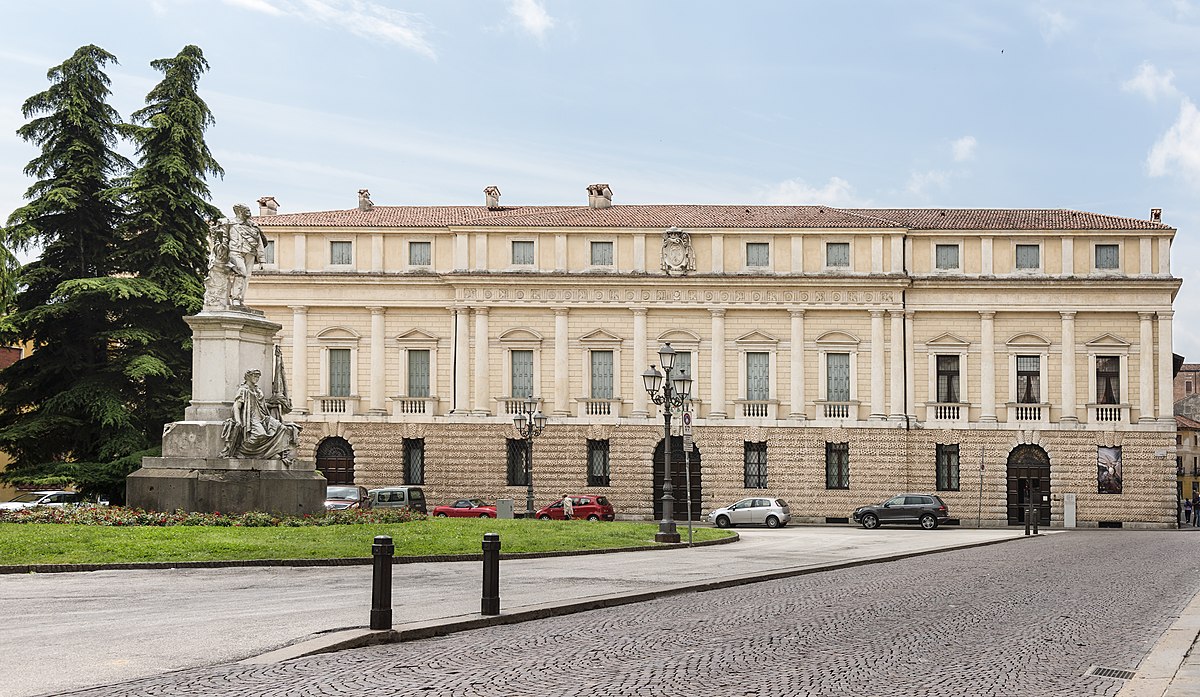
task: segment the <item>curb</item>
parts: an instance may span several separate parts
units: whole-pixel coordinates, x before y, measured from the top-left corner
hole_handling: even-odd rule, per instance
[[[59,573],[86,572],[112,570],[197,569],[233,568],[242,567],[320,567],[372,565],[373,557],[349,557],[325,559],[278,559],[211,561],[139,562],[104,564],[56,564],[0,565],[0,574]],[[500,553],[500,560],[528,559],[660,550],[687,549],[690,545],[682,543],[659,544],[630,547],[559,551],[512,553]],[[393,565],[414,563],[482,561],[482,553],[474,554],[411,556],[393,558]],[[692,543],[692,547],[712,546],[733,543],[741,537],[735,532],[729,537]]]
[[[463,615],[403,624],[389,630],[372,630],[361,628],[338,630],[238,662],[249,665],[274,663],[318,654],[389,643],[398,643],[447,635],[475,629],[512,624],[653,600],[683,594],[716,590],[836,570],[906,559],[1027,539],[1039,537],[1014,537],[929,550],[886,555],[848,561],[806,566],[787,567],[770,571],[727,577],[710,581],[662,587],[654,590],[611,594],[579,600],[530,606],[497,616]]]

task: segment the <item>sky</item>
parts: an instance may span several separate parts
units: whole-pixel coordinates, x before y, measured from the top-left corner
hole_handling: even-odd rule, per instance
[[[497,185],[506,205],[584,205],[588,183],[610,183],[615,203],[814,204],[849,207],[1066,208],[1145,219],[1154,206],[1177,231],[1172,254],[1172,273],[1185,281],[1175,304],[1174,351],[1200,363],[1200,107],[1200,0],[1124,1],[977,0],[972,2],[744,0],[472,0],[0,0],[0,216],[19,207],[30,182],[21,172],[36,150],[17,136],[24,100],[48,87],[45,73],[85,44],[99,45],[121,61],[110,68],[113,106],[127,119],[162,76],[148,65],[195,43],[212,64],[199,89],[217,118],[206,140],[227,174],[211,182],[214,203],[224,210],[271,194],[283,213],[355,207],[360,188],[368,188],[376,205],[482,205],[484,186]]]

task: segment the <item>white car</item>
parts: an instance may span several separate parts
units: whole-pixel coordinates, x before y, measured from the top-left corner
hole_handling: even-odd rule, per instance
[[[770,528],[782,527],[790,521],[790,508],[785,500],[767,497],[754,497],[741,500],[727,507],[715,509],[708,514],[708,521],[721,529],[741,524],[765,525]]]
[[[0,510],[18,510],[42,506],[61,507],[68,504],[76,504],[81,502],[81,498],[77,492],[64,490],[52,490],[50,491],[38,491],[22,493],[5,503],[0,503]]]

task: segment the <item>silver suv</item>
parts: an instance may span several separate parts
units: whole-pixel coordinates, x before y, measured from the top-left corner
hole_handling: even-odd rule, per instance
[[[868,529],[874,529],[883,524],[919,524],[926,529],[933,529],[950,518],[946,504],[937,495],[905,493],[896,495],[879,504],[860,507],[853,512],[853,520]]]
[[[790,508],[785,500],[767,497],[753,497],[741,500],[729,506],[713,510],[708,516],[708,521],[720,528],[725,528],[743,524],[765,525],[770,528],[782,527],[790,521]]]

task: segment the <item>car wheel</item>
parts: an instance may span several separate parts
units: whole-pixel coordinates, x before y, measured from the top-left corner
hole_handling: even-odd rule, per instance
[[[588,516],[587,515],[587,520],[590,521],[599,521],[600,519],[599,515],[592,514]]]
[[[551,519],[550,515],[546,514],[544,514],[540,516],[539,517],[540,520],[549,520]]]
[[[863,515],[861,523],[865,529],[874,529],[878,528],[880,524],[877,516],[869,513]]]
[[[488,514],[486,513],[482,513],[479,515],[479,519],[480,518],[486,519],[492,517]]]
[[[772,529],[780,527],[780,523],[778,518],[774,516],[767,516],[765,523],[767,527]]]
[[[448,517],[446,513],[440,512],[434,514],[435,517],[445,518]]]
[[[733,526],[727,516],[722,515],[718,516],[715,522],[718,528],[728,528]]]
[[[938,525],[936,517],[931,514],[926,513],[920,517],[920,524],[922,528],[929,530],[935,529]]]

